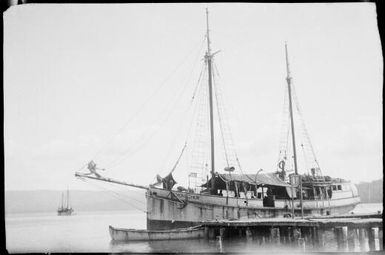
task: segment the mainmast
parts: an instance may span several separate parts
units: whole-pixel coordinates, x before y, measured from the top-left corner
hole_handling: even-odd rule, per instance
[[[66,208],[69,208],[69,198],[70,200],[69,195],[69,191],[67,187],[67,204]]]
[[[212,176],[211,181],[211,185],[210,189],[212,194],[215,190],[215,161],[214,134],[214,130],[213,109],[213,96],[212,75],[212,59],[213,55],[211,53],[210,43],[209,30],[209,21],[208,10],[206,7],[206,14],[207,32],[206,37],[207,35],[207,51],[205,57],[206,62],[207,60],[208,70],[208,76],[209,96],[210,126],[211,148],[211,174]]]
[[[296,151],[295,138],[294,123],[293,114],[292,99],[291,86],[291,82],[292,78],[290,74],[289,63],[288,55],[287,44],[285,43],[286,62],[287,74],[287,79],[286,77],[288,87],[289,107],[291,124],[293,152],[294,165],[295,175],[298,175],[297,160]]]
[[[299,181],[300,193],[300,197],[301,215],[303,219],[304,213],[303,208],[303,204],[302,183],[302,177],[298,175],[297,159],[296,152],[295,138],[294,123],[293,114],[291,86],[291,80],[292,78],[290,74],[289,64],[288,55],[287,44],[285,43],[286,62],[287,74],[287,78],[286,78],[288,86],[289,105],[290,115],[292,136],[293,152],[295,176],[300,178],[297,180]],[[294,206],[293,209],[294,211]]]

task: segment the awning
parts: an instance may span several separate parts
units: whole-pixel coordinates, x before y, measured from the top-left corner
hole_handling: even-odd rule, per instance
[[[288,187],[292,187],[287,183],[278,178],[275,173],[260,173],[258,174],[216,174],[215,178],[217,183],[217,181],[230,182],[238,182],[249,183],[247,184],[253,185],[257,184],[258,185],[263,184],[273,186]],[[206,187],[207,187],[207,185],[212,180],[210,180],[206,183],[201,186]]]

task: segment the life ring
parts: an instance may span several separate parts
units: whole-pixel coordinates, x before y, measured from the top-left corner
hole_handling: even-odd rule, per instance
[[[285,167],[285,162],[286,161],[282,160],[278,163],[278,166],[283,172]]]

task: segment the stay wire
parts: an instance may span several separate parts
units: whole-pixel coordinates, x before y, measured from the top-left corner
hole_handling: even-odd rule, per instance
[[[191,108],[192,106],[193,108],[193,113],[192,111],[193,117],[195,112],[195,108],[193,105],[195,95],[198,85],[199,87],[200,80],[202,76],[203,71],[204,71],[202,67],[201,69],[198,80],[195,86],[191,100],[189,105],[185,112],[184,112],[182,116],[188,116],[187,113]],[[172,145],[176,143],[175,142],[178,137],[178,135],[175,135],[173,138],[172,142],[170,142],[170,146],[167,154],[163,160],[163,169],[164,167],[164,166],[168,160],[171,154],[172,149]],[[191,72],[189,77],[190,77],[187,82],[189,83],[194,70],[195,70],[195,68],[203,46],[203,42],[199,51],[199,56],[198,54],[194,62],[194,65]],[[191,122],[188,128],[187,135],[185,139],[185,145],[189,144],[188,143],[188,140],[191,128]],[[183,122],[184,124],[184,121],[180,121],[178,127],[180,127]],[[182,128],[177,128],[179,129],[177,130],[182,130]]]
[[[110,190],[94,183],[92,181],[86,180],[82,180],[85,182],[95,187],[105,190],[107,192],[108,192],[118,195],[116,196],[125,197],[127,199],[136,201],[138,203],[144,206],[145,204],[144,202],[136,199],[119,193],[112,190]],[[129,192],[133,192],[132,190]]]
[[[148,141],[152,140],[151,139],[160,129],[169,118],[172,114],[172,110],[175,109],[175,106],[177,102],[181,99],[187,87],[188,83],[185,83],[180,92],[178,96],[178,90],[174,95],[174,101],[173,101],[167,106],[171,106],[171,108],[167,107],[165,108],[168,109],[169,109],[166,114],[165,118],[160,120],[159,128],[156,129],[148,138],[143,144],[142,142],[142,148]],[[111,168],[115,167],[120,164],[131,151],[132,148],[131,148],[125,152],[122,156],[122,157],[117,160],[109,164],[112,165],[110,164],[114,165],[109,167]],[[114,163],[117,162],[119,163]]]
[[[225,158],[227,165],[227,167],[229,167],[228,152],[227,154],[226,142],[224,137],[223,124],[222,118],[220,110],[217,90],[217,86],[215,78],[215,75],[213,75],[214,93],[216,101],[217,111],[219,123],[221,131],[221,136],[224,150]]]
[[[119,200],[129,205],[135,209],[136,209],[142,212],[146,213],[148,212],[144,210],[121,198],[118,196],[121,196],[122,195],[115,192],[104,188],[100,186],[93,183],[87,181],[83,178],[78,178],[84,182],[96,187],[104,190],[113,194],[114,194],[113,196],[118,200]],[[144,203],[138,200],[131,198],[129,198],[135,201],[144,205],[145,205]]]
[[[196,48],[195,46],[178,64],[172,71],[160,84],[146,100],[142,103],[138,109],[118,130],[103,146],[101,146],[100,150],[97,151],[92,158],[96,158],[105,148],[108,145],[127,127],[129,123],[133,121],[144,109],[145,107],[158,92],[166,85],[168,80],[173,76],[180,67],[184,65],[188,58],[191,54]],[[203,44],[204,44],[205,39],[204,39],[200,42],[200,46],[199,48],[201,49]]]
[[[321,172],[321,176],[322,175],[322,171],[321,170],[316,156],[315,151],[312,144],[310,139],[309,134],[305,125],[304,121],[300,107],[297,95],[296,96],[296,91],[294,85],[293,87],[294,100],[295,102],[297,111],[300,118],[301,124],[304,134],[306,141],[308,144],[311,150],[311,151],[314,161],[318,167]]]

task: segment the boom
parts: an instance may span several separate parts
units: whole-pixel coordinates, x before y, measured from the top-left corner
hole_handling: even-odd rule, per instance
[[[118,184],[132,187],[142,189],[147,190],[150,188],[140,185],[132,184],[120,181],[115,180],[110,178],[100,176],[98,177],[90,176],[85,174],[77,173],[79,172],[75,173],[75,176],[79,178],[87,178],[102,181]]]

